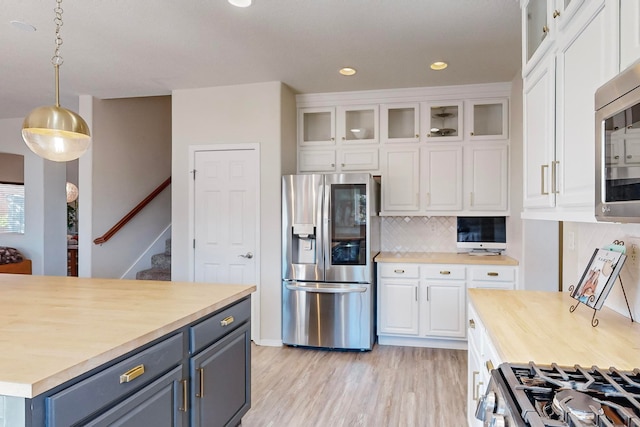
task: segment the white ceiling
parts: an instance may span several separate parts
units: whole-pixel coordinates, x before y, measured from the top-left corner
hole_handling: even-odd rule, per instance
[[[61,104],[77,112],[78,94],[88,94],[100,98],[134,97],[171,94],[171,90],[281,80],[298,93],[311,93],[510,81],[519,70],[521,59],[520,11],[518,0],[255,0],[250,8],[236,8],[221,0],[65,0],[62,31]],[[22,117],[36,106],[54,104],[53,68],[50,61],[54,50],[54,0],[8,0],[0,2],[0,118]],[[10,24],[11,19],[28,22],[38,29],[28,33]],[[448,61],[449,68],[440,72],[431,71],[428,64],[437,60]],[[357,75],[349,78],[338,75],[337,70],[345,65],[358,69]]]

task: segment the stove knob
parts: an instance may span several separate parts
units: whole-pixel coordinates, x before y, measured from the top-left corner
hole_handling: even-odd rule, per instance
[[[496,397],[495,392],[491,391],[487,391],[485,395],[481,396],[479,400],[475,415],[476,419],[487,422],[491,419],[491,416],[495,408],[496,401]]]
[[[503,415],[495,414],[494,415],[489,424],[489,427],[507,427],[505,420]]]

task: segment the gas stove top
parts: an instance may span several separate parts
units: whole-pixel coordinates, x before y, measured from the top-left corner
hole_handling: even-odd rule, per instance
[[[585,368],[577,365],[572,367],[560,367],[555,364],[542,366],[530,363],[527,365],[503,364],[493,371],[487,394],[481,400],[478,412],[480,419],[484,419],[485,425],[510,427],[517,426],[548,427],[617,427],[621,426],[640,427],[640,369],[629,371],[620,371],[614,368],[602,369],[597,367]]]

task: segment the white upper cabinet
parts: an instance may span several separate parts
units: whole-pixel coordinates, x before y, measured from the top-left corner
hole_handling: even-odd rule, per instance
[[[395,103],[393,104],[382,104],[380,107],[380,128],[381,138],[383,143],[417,143],[420,139],[420,103]]]
[[[388,146],[381,149],[382,153],[382,180],[381,184],[382,194],[382,211],[407,212],[418,211],[420,208],[420,170],[419,166],[420,158],[418,147],[402,147]]]
[[[509,197],[507,184],[509,135],[509,97],[512,89],[510,82],[427,88],[416,88],[324,94],[297,94],[298,125],[297,168],[300,173],[322,173],[367,172],[381,177],[381,215],[404,216],[505,215],[509,214]]]
[[[469,120],[468,128],[470,140],[495,140],[508,138],[508,102],[505,97],[500,99],[487,99],[466,101]]]
[[[620,72],[636,61],[640,59],[640,1],[620,0]]]
[[[422,136],[421,140],[427,142],[460,141],[463,139],[463,101],[443,101],[445,102],[425,103],[422,104],[422,116],[421,120],[422,126]]]
[[[337,106],[337,133],[339,141],[342,145],[363,144],[374,144],[379,142],[379,105],[363,105],[361,106]]]
[[[465,148],[465,178],[466,190],[465,195],[468,199],[467,211],[488,211],[505,212],[508,208],[508,150],[505,144],[492,144],[490,145],[472,145]]]
[[[595,177],[595,136],[594,95],[597,88],[617,73],[617,5],[603,0],[573,0],[561,3],[560,14],[555,19],[565,18],[561,25],[557,24],[554,46],[525,77],[523,84],[523,111],[524,177],[523,196],[524,218],[578,221],[594,221]]]
[[[523,47],[522,52],[523,76],[527,75],[546,54],[550,49],[560,32],[565,28],[582,5],[585,0],[522,0],[522,9]]]
[[[422,200],[423,209],[427,211],[457,211],[462,210],[463,167],[463,159],[462,146],[458,144],[452,145],[437,144],[421,148],[421,168]]]
[[[335,139],[336,126],[335,117],[335,107],[322,107],[320,108],[307,108],[298,110],[298,142],[300,146],[329,145],[335,145]]]
[[[555,104],[555,58],[548,58],[525,80],[523,94],[523,131],[524,135],[523,184],[523,207],[528,208],[550,208],[554,206],[555,195],[554,197],[555,187],[552,189],[550,169],[555,159],[555,129],[554,124]]]

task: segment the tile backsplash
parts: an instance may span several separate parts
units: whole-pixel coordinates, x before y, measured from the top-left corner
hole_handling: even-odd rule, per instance
[[[386,252],[456,252],[456,217],[433,217],[418,216],[414,217],[382,217],[381,226],[381,251]]]

